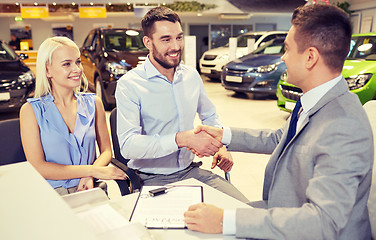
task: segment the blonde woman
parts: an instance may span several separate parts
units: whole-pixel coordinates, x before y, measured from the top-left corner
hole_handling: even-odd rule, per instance
[[[26,158],[49,183],[55,189],[62,195],[78,191],[94,188],[94,178],[103,179],[125,179],[126,175],[122,170],[108,165],[112,156],[111,144],[106,124],[104,107],[100,99],[93,94],[80,92],[81,84],[87,90],[87,81],[82,68],[79,49],[73,41],[65,37],[53,37],[45,40],[41,45],[38,52],[36,68],[36,81],[35,98],[29,99],[22,107],[20,111],[21,138]],[[96,141],[99,148],[99,155],[96,159]]]

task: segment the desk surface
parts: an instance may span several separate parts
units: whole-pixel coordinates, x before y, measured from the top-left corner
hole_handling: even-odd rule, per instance
[[[83,224],[73,211],[36,170],[27,162],[13,164],[0,167],[0,192],[1,196],[0,201],[0,239],[15,240],[32,239],[45,240],[58,239],[64,240],[68,239],[70,240],[97,239],[97,237],[91,232],[87,226]]]
[[[213,204],[221,208],[227,209],[246,208],[250,208],[250,206],[235,199],[205,184],[195,179],[187,179],[173,184],[176,185],[196,185],[203,186],[204,198],[204,202],[209,204]],[[209,239],[213,240],[220,239],[235,239],[235,236],[225,236],[221,234],[207,234],[196,232],[191,231],[187,229],[165,229],[167,230],[159,229],[150,229],[149,232],[153,236],[155,240],[168,240],[185,239],[183,240]],[[138,193],[134,193],[114,200],[110,200],[110,205],[113,207],[125,217],[129,219],[138,196]]]

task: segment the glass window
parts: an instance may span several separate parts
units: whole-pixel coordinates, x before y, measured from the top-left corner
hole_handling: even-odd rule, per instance
[[[3,60],[15,60],[17,56],[14,51],[11,50],[10,47],[9,47],[5,44],[1,43],[0,46],[0,61]]]
[[[231,25],[212,25],[211,28],[211,48],[215,48],[223,46],[229,42],[229,38],[231,37]]]
[[[233,29],[232,34],[233,37],[237,37],[237,36],[245,34],[253,31],[253,25],[233,25]]]
[[[108,31],[104,32],[104,38],[103,36],[104,44],[104,48],[109,51],[128,51],[135,50],[146,49],[144,45],[142,40],[143,36],[142,32],[133,30],[129,30],[125,31],[121,30],[123,31]]]
[[[276,55],[283,55],[284,53],[284,42],[285,38],[276,38],[266,43],[254,51],[253,54],[259,54]]]
[[[376,36],[366,36],[362,37],[353,37],[350,46],[350,52],[348,56],[349,59],[361,59],[372,60],[376,60]]]
[[[256,43],[256,41],[263,35],[259,34],[246,34],[248,35],[243,35],[238,37],[237,46],[240,47],[247,47],[248,38],[249,39],[254,39]]]
[[[83,46],[86,47],[90,47],[92,44],[94,33],[95,32],[91,32],[87,37],[84,42]]]

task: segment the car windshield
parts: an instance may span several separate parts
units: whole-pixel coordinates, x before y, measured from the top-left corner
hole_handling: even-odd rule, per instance
[[[255,34],[249,35],[249,34],[247,35],[241,35],[237,37],[237,47],[247,47],[248,42],[247,44],[248,39],[254,39],[256,43],[257,41],[262,35],[263,34]],[[229,47],[229,43],[226,43],[225,47]]]
[[[9,46],[3,43],[0,43],[0,61],[8,60],[6,61],[12,60],[16,60],[17,56],[15,52],[12,50],[11,50]]]
[[[356,37],[352,37],[350,48],[350,51],[348,55],[348,59],[359,59],[372,60],[376,60],[376,36],[360,36]]]
[[[257,54],[274,55],[283,55],[284,53],[284,42],[285,38],[277,38],[267,42],[263,45],[255,50],[252,54]]]
[[[103,33],[104,45],[105,50],[110,51],[128,51],[146,49],[144,45],[142,40],[143,36],[141,32],[140,31],[132,30],[123,30],[119,31],[108,31]]]

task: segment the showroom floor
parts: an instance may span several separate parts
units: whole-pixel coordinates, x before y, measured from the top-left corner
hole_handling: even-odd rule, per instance
[[[242,95],[234,94],[234,92],[226,90],[221,86],[220,82],[211,81],[204,77],[204,82],[207,93],[209,97],[216,107],[221,120],[224,125],[229,126],[251,128],[267,128],[276,129],[282,126],[288,117],[290,113],[283,112],[278,109],[275,99],[252,99],[251,95],[246,94]],[[232,153],[235,164],[231,172],[231,182],[236,187],[251,201],[260,200],[262,192],[264,170],[270,155],[243,153]],[[111,199],[120,196],[116,183],[109,181],[109,192]],[[203,161],[203,169],[210,169],[212,158],[207,158],[197,159],[197,161]],[[223,176],[223,172],[217,168],[212,171]],[[197,120],[195,125],[200,125],[199,119]]]

